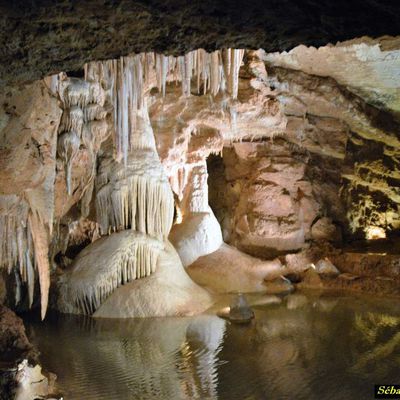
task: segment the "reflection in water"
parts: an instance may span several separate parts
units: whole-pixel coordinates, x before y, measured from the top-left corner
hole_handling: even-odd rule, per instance
[[[400,308],[396,300],[369,300],[365,297],[310,293],[295,293],[286,297],[281,304],[254,306],[256,318],[250,325],[243,326],[232,324],[212,315],[184,318],[161,318],[126,320],[101,320],[72,316],[54,316],[43,323],[31,322],[28,330],[33,341],[37,343],[42,353],[42,362],[47,369],[57,373],[59,385],[67,400],[89,399],[108,400],[143,399],[228,399],[311,400],[315,399],[340,400],[373,398],[374,383],[399,383],[400,357]]]

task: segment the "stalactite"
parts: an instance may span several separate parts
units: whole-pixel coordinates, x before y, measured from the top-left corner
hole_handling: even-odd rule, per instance
[[[155,65],[156,71],[157,87],[164,97],[165,96],[166,90],[166,85],[167,77],[169,70],[169,57],[162,54],[155,54]],[[147,68],[145,74],[150,72]]]
[[[220,51],[216,51],[212,53],[211,52],[210,73],[210,82],[211,90],[210,90],[212,95],[217,95],[219,91],[221,83],[220,57]]]
[[[158,89],[165,97],[167,82],[173,80],[181,82],[183,96],[190,97],[192,80],[196,76],[198,93],[206,94],[208,90],[214,96],[225,90],[236,100],[238,92],[238,75],[244,53],[243,49],[234,49],[218,50],[208,54],[204,49],[199,49],[178,57],[168,56],[152,53],[144,53],[123,57],[117,60],[110,60],[102,62],[92,62],[85,65],[85,79],[100,82],[108,86],[114,110],[114,126],[115,134],[114,141],[116,148],[117,160],[123,160],[127,163],[127,155],[132,147],[132,141],[128,132],[132,132],[135,126],[138,114],[145,105],[144,99],[152,74],[155,73]],[[69,103],[83,104],[88,105],[88,99],[95,97],[89,94],[95,89],[83,87],[73,87],[66,92]],[[78,95],[80,89],[82,94]]]
[[[184,163],[184,165],[180,165],[174,166],[173,167],[169,174],[169,181],[172,189],[175,194],[177,195],[179,200],[182,200],[183,196],[183,193],[188,181],[189,172],[187,167]]]
[[[19,205],[18,210],[15,210],[15,215],[12,214],[0,216],[0,239],[1,243],[0,254],[0,267],[7,268],[9,273],[14,269],[16,280],[16,300],[21,297],[21,281],[27,284],[28,288],[29,307],[33,302],[33,298],[35,279],[32,260],[34,260],[36,269],[38,270],[41,295],[41,314],[43,319],[47,310],[48,294],[50,281],[49,272],[48,249],[48,238],[47,236],[48,228],[40,215],[25,203],[25,205]]]
[[[59,128],[59,132],[66,132],[73,131],[77,133],[79,137],[80,137],[84,120],[84,114],[82,110],[79,106],[72,106],[71,108],[64,111],[61,120]]]
[[[17,270],[14,270],[15,282],[16,286],[15,287],[15,305],[17,305],[20,303],[22,295],[21,294],[22,289],[21,288],[22,284],[21,283],[21,279],[19,274]]]
[[[74,159],[78,153],[80,144],[80,140],[78,134],[75,132],[66,132],[58,137],[57,150],[59,157],[63,160],[65,169],[67,190],[68,195],[72,194],[71,174],[72,164]]]
[[[33,303],[34,292],[35,282],[35,275],[28,249],[26,251],[26,266],[27,274],[28,294],[29,308],[31,308]]]
[[[18,266],[20,273],[23,278],[26,277],[26,258],[25,254],[28,248],[30,256],[32,253],[28,241],[28,231],[26,226],[27,216],[27,210],[25,206],[24,209],[18,211],[21,215],[0,215],[0,267],[7,269],[9,274],[11,272],[13,267]]]
[[[232,53],[231,60],[232,58],[231,69],[230,78],[232,82],[231,85],[231,94],[233,99],[236,99],[238,94],[239,71],[243,58],[244,54],[244,50],[240,49],[232,49]]]
[[[36,212],[29,212],[29,216],[28,218],[30,230],[32,236],[35,255],[35,262],[39,275],[39,279],[41,294],[41,317],[44,319],[47,309],[50,284],[50,268],[48,254],[48,241],[46,229],[39,216]]]
[[[48,228],[40,218],[36,212],[28,211],[30,207],[20,199],[20,204],[17,210],[13,212],[9,209],[9,214],[0,216],[0,268],[7,268],[9,273],[14,272],[16,280],[16,301],[21,298],[22,283],[27,285],[29,305],[31,307],[33,300],[35,280],[35,274],[32,262],[34,260],[36,268],[39,272],[42,301],[42,318],[46,313],[49,281],[46,277],[49,266],[47,257],[48,251],[47,232]]]
[[[169,183],[157,154],[154,136],[146,109],[144,106],[139,113],[135,128],[131,134],[132,148],[125,166],[112,160],[103,159],[100,165],[96,186],[96,207],[98,219],[103,235],[112,230],[121,230],[130,228],[157,237],[166,237],[170,231],[173,220],[174,204],[173,195]]]
[[[89,151],[94,166],[96,155],[102,142],[108,137],[109,133],[108,125],[106,119],[108,111],[105,107],[106,99],[106,93],[102,86],[104,83],[104,69],[101,63],[95,63],[96,68],[89,68],[85,65],[85,76],[88,80],[90,75],[91,80],[86,81],[76,78],[68,78],[64,73],[57,76],[57,86],[60,99],[62,100],[64,109],[59,128],[59,134],[57,146],[58,156],[62,159],[64,166],[67,191],[70,196],[72,192],[72,167],[74,160],[78,153],[82,142]],[[88,186],[93,179],[93,172],[89,178]]]
[[[108,183],[97,190],[96,201],[96,209],[102,233],[105,234],[111,229],[121,230],[130,228],[134,230],[158,237],[161,236],[166,237],[170,230],[173,220],[174,203],[172,193],[167,179],[160,180],[160,178],[143,175],[143,171],[141,171],[141,176],[133,174],[125,178]]]

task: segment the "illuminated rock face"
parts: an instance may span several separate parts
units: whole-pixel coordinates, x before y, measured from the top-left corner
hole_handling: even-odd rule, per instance
[[[261,51],[246,51],[240,68],[241,52],[194,52],[179,58],[144,53],[123,58],[134,71],[149,69],[144,75],[134,76],[126,71],[123,80],[118,74],[117,61],[86,65],[86,81],[60,74],[1,96],[1,162],[0,234],[2,238],[1,267],[11,270],[17,263],[17,290],[10,295],[20,300],[23,308],[33,302],[35,273],[41,277],[43,316],[49,284],[49,270],[68,267],[82,248],[102,236],[130,228],[164,242],[169,239],[175,246],[185,268],[201,260],[199,270],[204,277],[204,258],[212,254],[211,261],[224,252],[223,241],[252,256],[270,258],[304,249],[312,242],[330,241],[338,245],[354,239],[389,239],[400,232],[399,125],[396,104],[398,86],[389,84],[398,65],[399,41],[384,39],[380,49],[377,41],[365,43],[346,43],[317,50],[301,47],[288,54],[266,54]],[[377,75],[376,91],[365,83],[372,67]],[[358,71],[350,77],[338,68],[341,62]],[[325,62],[313,70],[306,55]],[[247,274],[238,256],[236,271]],[[257,288],[260,284],[258,275],[247,286]],[[138,115],[146,103],[149,116]],[[133,78],[138,92],[127,89]]]

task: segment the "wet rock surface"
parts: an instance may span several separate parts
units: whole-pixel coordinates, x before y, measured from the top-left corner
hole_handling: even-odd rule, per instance
[[[238,294],[232,301],[230,307],[229,315],[228,317],[231,322],[238,323],[249,323],[254,317],[254,313],[248,304],[246,299],[243,294]]]
[[[33,361],[37,358],[37,353],[33,348],[28,339],[25,332],[25,328],[22,319],[18,317],[15,313],[5,306],[0,304],[0,400],[8,400],[14,398],[18,385],[18,364],[28,358]]]
[[[9,361],[22,360],[23,358],[35,356],[35,353],[26,335],[24,325],[22,319],[20,318],[4,305],[0,305],[0,352],[2,361]]]

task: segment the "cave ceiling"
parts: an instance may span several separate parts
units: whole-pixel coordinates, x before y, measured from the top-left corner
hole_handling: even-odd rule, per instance
[[[385,35],[398,35],[400,31],[400,1],[357,0],[321,1],[275,0],[232,1],[224,0],[181,1],[177,0],[132,1],[122,0],[56,1],[44,0],[28,1],[0,1],[0,51],[2,61],[0,67],[0,87],[29,82],[60,71],[77,71],[89,60],[114,58],[133,52],[156,51],[176,55],[198,48],[210,50],[225,47],[248,48],[264,48],[267,52],[288,50],[300,44],[318,46],[363,36],[378,37]]]

